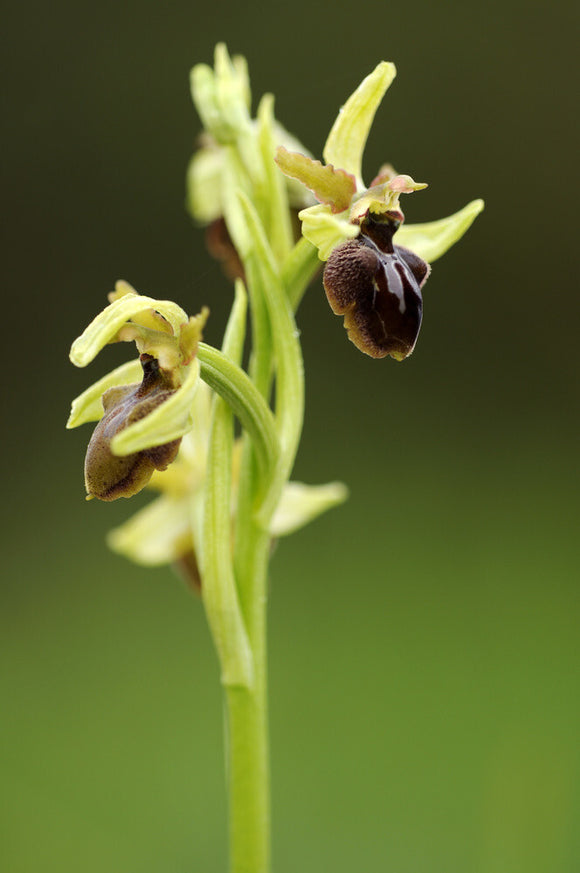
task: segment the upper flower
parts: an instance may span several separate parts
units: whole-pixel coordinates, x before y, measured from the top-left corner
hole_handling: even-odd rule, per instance
[[[118,282],[114,293],[109,295],[110,303],[71,346],[70,359],[76,366],[83,367],[90,363],[106,344],[121,341],[135,341],[140,357],[117,368],[94,384],[73,401],[67,427],[72,428],[89,421],[99,421],[88,447],[85,463],[85,483],[88,496],[106,500],[132,496],[145,486],[155,470],[164,470],[176,457],[182,437],[192,427],[191,404],[199,383],[199,365],[195,357],[208,310],[191,319],[177,304],[140,295],[125,282]]]
[[[303,183],[320,202],[299,212],[303,234],[318,250],[320,259],[329,262],[325,271],[324,284],[333,312],[344,315],[350,338],[363,352],[375,357],[392,356],[400,360],[412,352],[421,322],[422,304],[420,290],[430,272],[427,263],[439,257],[463,235],[483,206],[483,201],[475,200],[453,215],[431,223],[403,226],[404,217],[399,202],[400,196],[425,188],[427,184],[415,182],[410,176],[397,174],[390,165],[384,165],[367,189],[362,178],[362,156],[375,113],[396,72],[393,63],[381,62],[348,99],[334,122],[323,151],[324,164],[305,155],[278,147],[275,160],[285,174]]]
[[[196,64],[191,73],[191,85],[192,97],[205,130],[198,139],[198,147],[189,164],[187,171],[187,206],[193,218],[201,224],[208,225],[224,217],[228,211],[228,188],[239,183],[239,178],[233,179],[230,163],[232,149],[237,151],[236,160],[260,190],[263,197],[268,186],[274,146],[282,145],[293,150],[307,153],[300,141],[286,130],[282,124],[274,118],[272,94],[264,95],[259,103],[256,118],[252,117],[252,95],[246,60],[238,54],[230,58],[225,45],[220,42],[215,49],[215,69],[205,64]],[[293,178],[284,178],[289,205],[295,211],[313,203],[312,194]],[[270,136],[274,142],[270,149]]]

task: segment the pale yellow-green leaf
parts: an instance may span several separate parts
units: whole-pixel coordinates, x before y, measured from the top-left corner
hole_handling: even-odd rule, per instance
[[[386,91],[397,73],[394,64],[382,61],[370,75],[366,77],[340,110],[327,139],[323,154],[325,162],[353,174],[357,182],[357,187],[363,188],[362,175],[362,157],[367,139],[375,114]]]
[[[187,496],[177,499],[167,496],[161,496],[134,515],[122,525],[110,531],[107,537],[107,544],[115,552],[122,555],[138,564],[146,566],[158,566],[178,560],[192,548],[192,543],[189,519],[189,500]]]
[[[428,262],[432,262],[441,256],[464,235],[474,220],[484,207],[484,200],[478,199],[471,202],[461,210],[451,216],[432,222],[407,225],[405,224],[398,230],[394,238],[395,244],[408,248]]]
[[[280,171],[275,162],[276,145],[274,123],[274,98],[272,94],[265,94],[261,99],[258,109],[258,140],[265,173],[264,205],[269,238],[275,255],[279,262],[283,263],[293,245],[293,235],[292,219],[289,207],[287,179]]]
[[[214,401],[206,474],[205,500],[203,509],[201,562],[202,578],[202,597],[220,662],[223,684],[250,687],[253,679],[253,657],[241,607],[233,566],[231,542],[232,533],[231,516],[231,505],[233,429],[233,411],[222,397],[216,397]],[[226,330],[222,352],[236,362],[241,357],[245,332],[246,294],[242,281],[237,282],[235,300]]]
[[[109,388],[137,383],[142,380],[142,368],[139,360],[135,359],[118,367],[96,382],[88,388],[72,402],[70,415],[66,427],[72,429],[85,423],[100,420],[103,414],[102,396]]]
[[[281,498],[270,525],[270,532],[273,537],[277,537],[290,534],[306,525],[324,512],[344,502],[348,496],[348,490],[343,483],[335,482],[317,486],[312,486],[297,482],[290,482],[285,485]]]
[[[224,166],[223,181],[223,201],[224,215],[229,235],[240,259],[244,262],[251,248],[251,241],[239,200],[238,192],[243,190],[246,194],[251,191],[243,166],[232,148],[227,154]]]
[[[121,431],[111,440],[111,451],[118,456],[126,456],[156,446],[166,444],[183,436],[193,425],[191,409],[199,381],[199,363],[195,359],[188,369],[184,382],[173,394],[150,413]]]
[[[359,233],[359,227],[350,223],[348,210],[334,215],[329,206],[323,203],[300,211],[299,216],[302,222],[302,232],[304,237],[317,247],[320,260],[324,261],[328,259],[333,248],[348,239],[355,238]]]
[[[71,347],[70,358],[73,364],[78,367],[87,366],[96,356],[103,347],[113,340],[118,332],[131,318],[148,309],[153,309],[159,312],[170,324],[176,333],[182,324],[188,320],[185,312],[176,304],[171,301],[163,301],[140,295],[127,294],[111,303],[90,323],[81,336],[76,339]]]

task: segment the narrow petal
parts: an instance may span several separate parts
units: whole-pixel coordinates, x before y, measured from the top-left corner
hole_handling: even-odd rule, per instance
[[[72,429],[85,423],[100,420],[103,414],[102,396],[109,388],[141,382],[142,376],[142,369],[139,359],[135,359],[118,367],[96,382],[87,389],[72,402],[71,411],[66,427]]]
[[[396,75],[396,69],[393,63],[381,62],[370,75],[365,78],[341,109],[327,139],[323,154],[325,162],[341,168],[354,175],[360,188],[364,188],[361,172],[363,151],[375,114],[386,91]]]
[[[298,482],[289,482],[285,487],[281,498],[270,525],[270,532],[272,536],[277,537],[290,534],[304,526],[326,511],[344,502],[348,496],[348,491],[344,483],[336,482],[318,486],[311,486]]]
[[[440,257],[463,236],[477,216],[484,209],[484,200],[478,199],[469,203],[466,207],[454,214],[443,219],[427,223],[404,225],[397,231],[394,240],[395,244],[408,248],[426,261],[430,263]]]
[[[314,204],[315,200],[311,193],[300,183],[296,180],[287,177],[286,182],[288,193],[289,201],[292,208],[298,210]],[[288,151],[297,152],[311,158],[313,156],[300,141],[286,130],[275,118],[274,121],[274,138],[277,145],[283,145]]]
[[[354,238],[359,234],[359,227],[350,223],[348,210],[338,214],[333,214],[329,206],[324,204],[320,204],[301,211],[298,216],[301,220],[303,236],[318,248],[320,260],[326,261],[335,247],[346,240]]]
[[[157,446],[164,445],[182,437],[193,425],[191,409],[195,393],[199,383],[199,364],[196,359],[189,368],[184,382],[173,394],[150,413],[118,433],[111,441],[111,450],[115,455],[122,456],[130,455]]]
[[[78,367],[85,367],[94,359],[101,349],[111,341],[127,321],[141,312],[152,309],[160,313],[170,324],[176,333],[182,323],[189,321],[186,313],[176,304],[170,301],[162,301],[142,295],[128,294],[117,299],[103,310],[89,325],[80,337],[76,339],[71,348],[70,358],[73,364]]]
[[[368,189],[361,195],[353,200],[349,215],[351,221],[357,223],[370,211],[375,214],[382,214],[401,210],[399,199],[401,194],[408,194],[427,188],[427,183],[417,183],[409,175],[396,175],[385,183]]]
[[[282,171],[288,176],[298,180],[314,193],[317,199],[322,203],[330,205],[333,213],[341,212],[348,208],[356,191],[356,182],[353,176],[341,169],[336,169],[331,165],[324,166],[320,161],[314,160],[300,153],[290,152],[283,147],[279,147],[276,151],[276,162]]]
[[[185,497],[178,500],[167,496],[161,496],[134,515],[122,525],[110,531],[107,537],[107,544],[115,552],[124,556],[138,564],[149,566],[163,565],[177,560],[190,550],[192,546],[189,518],[189,498]]]

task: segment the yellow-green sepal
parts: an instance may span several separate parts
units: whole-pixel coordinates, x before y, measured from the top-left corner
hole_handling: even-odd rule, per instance
[[[120,366],[115,369],[89,387],[72,402],[70,415],[66,425],[67,429],[71,429],[86,423],[100,420],[103,415],[102,395],[110,388],[127,385],[140,382],[142,378],[142,368],[139,360],[135,359]]]
[[[374,117],[385,93],[395,77],[396,69],[394,64],[384,61],[379,63],[372,73],[365,78],[349,98],[341,109],[327,139],[323,153],[325,162],[346,171],[354,176],[359,189],[363,189],[362,172],[362,155]]]
[[[151,309],[159,313],[169,322],[176,335],[181,325],[189,320],[183,309],[171,301],[163,301],[141,295],[128,293],[112,302],[90,323],[81,336],[74,341],[70,353],[70,360],[77,367],[86,367],[108,343],[114,340],[121,328],[131,319],[141,313]]]
[[[275,511],[269,527],[270,534],[274,537],[278,537],[288,535],[302,528],[328,510],[341,504],[348,498],[348,489],[343,483],[335,482],[317,486],[312,486],[297,482],[288,482],[284,488],[280,501]]]
[[[189,507],[190,500],[187,496],[177,499],[171,496],[162,495],[134,515],[122,525],[110,531],[107,537],[107,544],[115,552],[143,566],[158,566],[176,561],[193,548],[192,541]]]
[[[407,225],[403,224],[394,237],[395,244],[408,248],[430,264],[440,257],[464,235],[477,216],[484,208],[484,200],[476,199],[457,212],[445,218],[431,222]]]
[[[335,247],[346,240],[355,238],[360,233],[360,228],[350,222],[349,209],[333,215],[331,208],[325,204],[318,204],[303,210],[299,214],[302,224],[302,232],[304,237],[318,249],[318,256],[321,261],[326,261]]]

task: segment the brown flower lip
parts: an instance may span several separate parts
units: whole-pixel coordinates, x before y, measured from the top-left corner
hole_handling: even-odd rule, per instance
[[[414,349],[422,321],[422,300],[421,289],[429,274],[430,268],[428,264],[408,249],[393,244],[393,236],[403,217],[398,213],[386,213],[380,216],[368,213],[361,222],[361,232],[357,238],[343,243],[334,249],[325,267],[323,282],[329,303],[334,313],[343,316],[349,339],[364,353],[375,358],[390,356],[398,360],[408,357]]]
[[[155,470],[164,470],[175,459],[182,439],[125,456],[115,456],[110,449],[112,438],[127,427],[150,413],[174,393],[170,378],[160,369],[158,361],[150,355],[144,353],[140,358],[143,370],[142,383],[108,389],[103,396],[102,401],[105,413],[95,429],[88,446],[85,461],[85,483],[88,496],[111,502],[121,497],[130,497],[142,490],[149,481]]]

